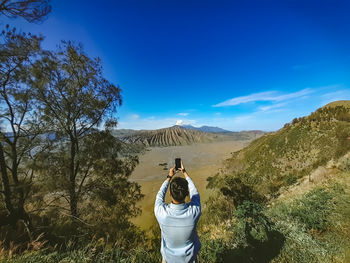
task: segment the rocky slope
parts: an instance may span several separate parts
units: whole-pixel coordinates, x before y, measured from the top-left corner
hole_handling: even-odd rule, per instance
[[[203,143],[227,140],[231,139],[228,136],[216,134],[202,132],[190,129],[184,128],[180,126],[173,126],[173,127],[161,129],[153,130],[147,130],[137,132],[131,135],[127,135],[120,138],[125,142],[140,144],[147,146],[170,146],[187,145],[195,143]]]

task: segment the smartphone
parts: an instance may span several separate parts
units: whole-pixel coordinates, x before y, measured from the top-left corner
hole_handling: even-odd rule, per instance
[[[179,170],[177,169],[181,168],[181,158],[176,158],[175,161],[175,170]]]

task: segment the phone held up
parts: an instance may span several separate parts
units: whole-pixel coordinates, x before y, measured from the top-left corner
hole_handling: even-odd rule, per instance
[[[175,158],[175,171],[179,169],[180,167],[181,169],[181,158]]]

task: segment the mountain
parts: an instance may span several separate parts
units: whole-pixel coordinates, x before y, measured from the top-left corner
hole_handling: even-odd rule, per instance
[[[143,130],[121,129],[117,129],[112,132],[114,136],[127,143],[135,143],[142,144],[146,146],[169,146],[186,145],[196,143],[202,143],[218,141],[233,140],[252,140],[262,136],[265,132],[257,130],[237,132],[228,131],[217,127],[203,126],[199,128],[189,125],[180,126],[176,125],[172,127],[154,130]],[[204,131],[206,130],[210,130],[212,132]]]
[[[228,140],[233,139],[228,136],[218,134],[202,132],[197,130],[185,128],[181,126],[176,126],[176,125],[169,128],[166,128],[154,130],[144,130],[133,132],[130,134],[118,137],[123,141],[129,143],[137,143],[142,144],[146,146],[169,146],[186,145],[196,143],[202,143]]]
[[[112,132],[113,135],[118,138],[122,138],[128,136],[130,136],[140,131],[136,130],[130,129],[114,129]]]
[[[285,124],[283,128],[275,132],[268,133],[253,141],[250,145],[243,149],[232,154],[232,158],[226,159],[222,174],[233,177],[238,177],[248,184],[254,187],[260,194],[268,195],[277,193],[281,187],[295,183],[301,177],[308,174],[316,168],[332,160],[336,160],[350,150],[350,101],[338,101],[326,105],[305,117],[293,119],[290,123]]]
[[[182,127],[190,129],[197,130],[204,132],[219,133],[230,133],[232,132],[218,127],[207,126],[195,127],[191,125],[182,125]]]
[[[241,132],[230,131],[217,127],[207,126],[195,127],[191,125],[182,125],[182,127],[190,129],[197,130],[204,132],[214,133],[221,134],[229,136],[231,136],[233,140],[250,140],[255,139],[265,134],[265,132],[260,130],[240,131]]]

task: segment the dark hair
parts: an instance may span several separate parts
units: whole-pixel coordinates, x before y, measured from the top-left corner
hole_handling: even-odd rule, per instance
[[[170,193],[174,200],[178,202],[184,202],[185,199],[188,194],[189,196],[188,184],[187,180],[181,177],[176,177],[174,178],[173,178],[170,184]]]

